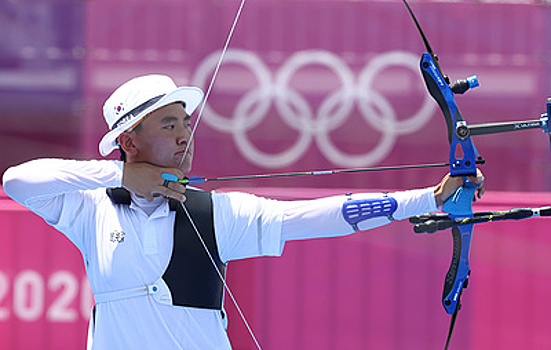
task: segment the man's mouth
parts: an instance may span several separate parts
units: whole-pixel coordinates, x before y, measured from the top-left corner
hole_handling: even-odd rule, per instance
[[[189,156],[193,155],[192,154],[192,151],[188,149],[186,153],[186,150],[182,150],[175,153],[175,155],[179,156],[180,157],[184,157],[184,155]]]

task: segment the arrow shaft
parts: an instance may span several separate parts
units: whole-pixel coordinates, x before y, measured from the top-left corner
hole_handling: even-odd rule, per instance
[[[185,184],[198,184],[206,182],[239,180],[256,179],[276,178],[287,177],[330,175],[348,173],[374,172],[379,171],[401,170],[444,167],[448,167],[450,163],[431,163],[429,164],[403,165],[363,168],[341,169],[332,170],[310,171],[299,172],[281,173],[246,175],[222,177],[211,178],[193,177],[178,180],[178,182]],[[477,160],[477,164],[484,164],[484,160]]]

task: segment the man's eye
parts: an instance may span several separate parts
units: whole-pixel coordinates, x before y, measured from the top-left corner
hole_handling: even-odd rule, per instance
[[[172,124],[168,125],[163,126],[165,127],[163,128],[168,129],[171,130],[169,129],[174,129],[175,126]]]

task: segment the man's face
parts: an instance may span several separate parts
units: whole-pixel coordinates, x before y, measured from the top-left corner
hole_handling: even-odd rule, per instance
[[[181,169],[185,173],[190,172],[191,168],[194,148],[192,139],[190,146],[188,147],[191,135],[191,123],[190,118],[186,113],[181,103],[174,103],[161,108],[153,112],[141,122],[141,127],[131,133],[134,144],[139,151],[134,161],[144,161],[161,166],[177,168],[180,164],[182,158],[187,146],[188,148]]]

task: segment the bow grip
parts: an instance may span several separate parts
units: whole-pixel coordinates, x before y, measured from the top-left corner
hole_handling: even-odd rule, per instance
[[[453,314],[460,306],[460,300],[463,289],[467,287],[468,279],[470,272],[469,260],[471,239],[474,224],[470,224],[452,228],[453,250],[451,263],[445,278],[442,298],[443,306],[448,314]],[[472,200],[478,187],[476,184],[466,180],[464,185],[457,190],[456,193],[445,202],[442,208],[442,212],[447,212],[452,220],[466,218],[470,218],[474,217],[471,206]]]

